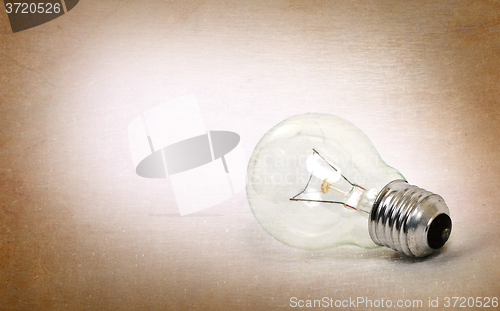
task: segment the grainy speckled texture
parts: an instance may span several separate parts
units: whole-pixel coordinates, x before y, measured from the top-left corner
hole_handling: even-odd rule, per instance
[[[425,307],[429,297],[458,296],[473,297],[500,296],[499,242],[500,160],[500,5],[493,1],[376,1],[372,2],[322,1],[146,1],[82,0],[70,13],[41,26],[12,35],[1,3],[0,28],[0,310],[253,310],[288,308],[290,297],[347,299],[360,296],[375,300],[422,299]],[[197,94],[207,129],[239,132],[247,157],[263,133],[281,120],[295,114],[311,111],[333,113],[350,121],[367,133],[385,160],[414,184],[444,196],[454,221],[452,236],[444,251],[424,260],[411,260],[388,249],[368,250],[345,247],[318,253],[294,250],[270,238],[255,221],[243,192],[227,202],[189,217],[176,217],[177,209],[168,180],[146,180],[134,174],[128,143],[127,125],[137,114],[161,102],[190,93]]]

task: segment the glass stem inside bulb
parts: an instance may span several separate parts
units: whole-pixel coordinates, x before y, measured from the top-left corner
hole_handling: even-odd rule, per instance
[[[327,161],[317,150],[313,149],[313,154],[307,160],[307,169],[310,174],[308,181],[304,189],[296,195],[291,198],[292,201],[297,201],[323,203],[340,204],[349,209],[356,210],[366,215],[370,213],[374,201],[377,194],[376,189],[366,189],[349,181],[345,176],[341,174],[339,169],[335,166]],[[310,208],[317,205],[309,203]]]

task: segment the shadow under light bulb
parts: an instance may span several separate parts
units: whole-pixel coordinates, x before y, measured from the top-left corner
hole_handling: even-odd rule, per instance
[[[385,164],[367,136],[357,127],[345,120],[333,115],[310,113],[292,117],[275,126],[261,138],[250,159],[247,175],[247,196],[254,215],[263,228],[272,236],[283,243],[300,249],[317,250],[350,244],[366,248],[386,246],[410,256],[424,257],[441,248],[448,240],[452,227],[448,209],[442,197],[415,186],[409,185],[401,173]]]

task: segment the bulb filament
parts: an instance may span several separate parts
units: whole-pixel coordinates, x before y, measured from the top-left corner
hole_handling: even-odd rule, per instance
[[[321,191],[325,194],[329,191],[332,183],[330,180],[326,178],[326,179],[323,180],[321,187]]]
[[[304,193],[305,193],[310,183],[314,173],[311,172],[309,179],[306,185],[303,190],[291,198],[289,199],[295,201],[304,201],[324,203],[340,204],[348,209],[357,210],[355,207],[344,202],[340,201],[321,200],[311,199],[297,198]],[[313,155],[317,155],[336,172],[351,186],[351,190],[347,192],[352,192],[354,188],[358,188],[365,191],[366,189],[358,185],[351,182],[343,175],[318,152],[317,150],[313,149]],[[333,181],[327,178],[322,181],[321,188],[321,192],[324,194],[328,193],[332,188]]]

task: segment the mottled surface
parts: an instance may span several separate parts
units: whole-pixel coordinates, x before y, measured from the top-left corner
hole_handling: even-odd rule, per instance
[[[290,297],[305,299],[364,297],[375,300],[421,299],[426,307],[429,297],[438,297],[441,307],[446,296],[481,297],[500,296],[499,242],[500,108],[500,5],[493,1],[381,1],[377,2],[291,1],[108,1],[86,0],[55,21],[12,35],[2,3],[0,18],[0,310],[247,310],[288,308]],[[243,192],[227,202],[190,216],[180,218],[168,179],[144,179],[135,174],[128,145],[127,124],[141,112],[164,101],[195,92],[208,130],[228,130],[239,134],[247,157],[265,131],[288,116],[311,111],[331,113],[349,120],[367,133],[385,160],[403,173],[409,182],[442,195],[449,206],[454,223],[450,240],[442,252],[425,260],[411,260],[388,249],[368,250],[347,247],[316,253],[295,250],[272,239],[255,221]]]

